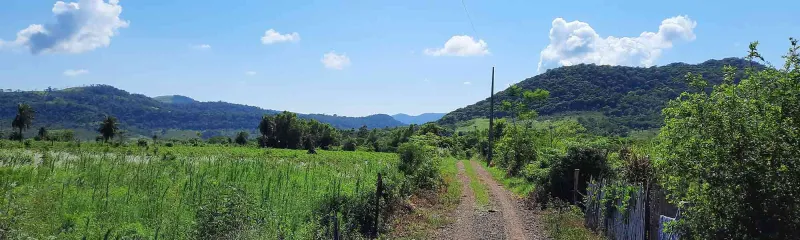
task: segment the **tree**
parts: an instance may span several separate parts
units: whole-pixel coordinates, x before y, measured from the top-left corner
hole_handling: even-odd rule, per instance
[[[34,119],[34,111],[29,105],[25,104],[19,104],[17,114],[15,118],[12,122],[12,128],[18,129],[18,135],[19,141],[23,141],[23,131],[29,129]]]
[[[39,131],[38,129],[37,137],[39,140],[44,141],[48,139],[48,133],[45,127],[40,127]]]
[[[264,115],[258,127],[261,134],[260,145],[263,147],[271,146],[275,135],[276,129],[274,117],[266,115]]]
[[[705,90],[706,80],[700,75],[687,73],[687,80],[695,89],[693,93],[684,92],[677,99],[670,101],[664,110],[665,124],[659,135],[660,157],[654,161],[660,182],[668,191],[670,200],[674,203],[686,202],[681,219],[675,226],[676,230],[683,233],[682,238],[709,239],[800,239],[800,172],[800,110],[800,68],[799,47],[796,40],[791,39],[791,48],[785,57],[786,63],[782,70],[771,67],[763,69],[751,67],[745,69],[745,77],[738,84],[734,81],[737,69],[729,66],[723,69],[725,80],[709,93]],[[750,52],[746,59],[764,62],[757,50],[757,42],[750,44]]]
[[[235,139],[235,142],[240,145],[246,145],[248,140],[249,134],[246,132],[242,131],[238,133]]]
[[[537,156],[533,136],[529,131],[533,121],[538,114],[535,110],[528,108],[527,104],[538,104],[544,102],[549,96],[548,90],[537,89],[533,91],[523,89],[513,84],[507,91],[509,95],[515,100],[506,100],[502,102],[501,109],[509,113],[512,123],[511,130],[506,132],[507,134],[501,138],[496,146],[497,150],[492,152],[503,154],[502,158],[498,159],[500,164],[507,168],[508,175],[517,175],[522,168],[527,164],[536,160]],[[518,120],[526,120],[524,133],[520,134]]]
[[[116,118],[112,116],[107,116],[102,122],[99,128],[98,127],[98,131],[101,135],[104,142],[106,143],[110,140],[114,138],[119,132],[118,124]]]

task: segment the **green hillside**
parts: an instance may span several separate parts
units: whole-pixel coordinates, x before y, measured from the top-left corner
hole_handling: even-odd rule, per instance
[[[220,132],[220,130],[243,129],[256,129],[263,114],[276,114],[278,111],[251,106],[221,102],[197,102],[188,97],[176,96],[162,97],[158,100],[139,94],[134,94],[106,85],[95,85],[95,86],[71,88],[60,90],[9,92],[0,92],[0,119],[6,119],[10,122],[15,117],[17,104],[24,103],[31,105],[36,112],[34,127],[43,126],[52,129],[58,128],[95,129],[104,116],[111,115],[119,118],[122,128],[134,133],[142,134],[169,129],[190,130],[205,132]],[[316,114],[300,114],[300,118],[313,119],[330,124],[335,127],[345,129],[358,128],[365,125],[371,128],[393,127],[405,125],[386,115],[375,115],[363,117],[347,117]],[[2,127],[10,128],[10,124]]]
[[[528,106],[535,109],[543,116],[564,116],[575,117],[585,126],[596,133],[607,134],[627,134],[629,130],[657,128],[662,125],[661,110],[668,100],[676,98],[680,93],[688,90],[683,78],[689,72],[702,74],[712,86],[722,82],[722,66],[729,65],[742,69],[750,63],[740,58],[728,58],[720,60],[711,60],[698,64],[673,63],[665,66],[651,67],[602,66],[591,64],[582,64],[557,68],[517,83],[520,88],[532,90],[538,88],[550,91],[550,98],[543,104]],[[449,113],[439,120],[440,124],[453,125],[460,122],[478,118],[488,118],[490,103],[488,98],[473,104]],[[507,114],[499,110],[499,103],[510,98],[504,90],[496,94],[496,116],[502,117]],[[736,76],[741,77],[741,72]]]
[[[165,103],[181,104],[186,103],[193,103],[197,102],[197,101],[191,98],[185,96],[177,95],[169,95],[167,96],[162,96],[154,97],[155,100]]]

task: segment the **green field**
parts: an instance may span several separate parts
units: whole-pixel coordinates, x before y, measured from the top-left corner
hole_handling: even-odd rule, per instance
[[[387,188],[397,187],[402,177],[396,171],[397,155],[392,153],[319,151],[315,156],[300,150],[261,149],[242,147],[127,147],[111,148],[98,144],[75,146],[71,144],[37,142],[27,148],[16,142],[0,141],[0,202],[6,210],[0,213],[0,230],[9,231],[3,234],[12,239],[30,238],[43,239],[100,239],[104,238],[153,239],[203,239],[226,238],[293,239],[330,238],[336,225],[341,234],[362,231],[371,220],[372,204],[378,172],[383,174]]]

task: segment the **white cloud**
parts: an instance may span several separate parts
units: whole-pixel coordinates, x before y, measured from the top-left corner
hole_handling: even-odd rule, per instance
[[[257,74],[257,72],[253,71],[248,71],[244,73],[246,74],[244,75],[253,76]]]
[[[74,77],[81,75],[88,74],[89,72],[88,70],[82,69],[76,69],[78,70],[73,69],[69,69],[63,72],[63,76]]]
[[[340,70],[350,65],[351,64],[350,59],[345,55],[347,54],[337,54],[333,51],[326,53],[321,60],[325,67],[331,69]]]
[[[265,33],[263,37],[261,38],[261,42],[266,45],[277,43],[286,42],[296,42],[300,40],[300,35],[296,32],[284,34],[281,34],[273,29],[268,29]]]
[[[33,24],[17,33],[17,39],[9,42],[0,40],[0,47],[26,47],[34,54],[45,53],[80,53],[93,50],[97,48],[109,46],[112,37],[116,35],[118,29],[128,27],[130,22],[120,19],[122,8],[119,4],[119,0],[110,0],[106,2],[102,0],[80,0],[76,2],[66,3],[62,1],[57,1],[52,9],[56,22],[44,25]]]
[[[606,65],[652,66],[656,60],[660,57],[663,50],[671,48],[674,42],[681,40],[688,41],[693,41],[696,37],[693,31],[697,24],[687,16],[677,16],[663,20],[657,32],[643,32],[637,37],[619,37],[609,36],[602,39],[588,23],[577,21],[567,22],[561,18],[554,19],[549,35],[550,43],[541,53],[538,67],[538,71],[560,66],[566,66],[584,63],[590,63]]]
[[[211,48],[211,45],[207,44],[199,44],[195,45],[192,45],[192,48],[200,50],[206,50]]]
[[[435,56],[480,56],[489,54],[488,46],[486,42],[482,40],[475,41],[472,37],[465,35],[457,35],[452,37],[445,43],[443,48],[433,49],[425,49],[424,53],[428,55]]]
[[[464,85],[471,85],[472,83],[468,81],[467,82],[463,82]]]

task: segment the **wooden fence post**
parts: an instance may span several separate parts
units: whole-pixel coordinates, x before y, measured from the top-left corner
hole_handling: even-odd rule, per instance
[[[577,197],[579,182],[579,175],[580,169],[574,169],[574,179],[573,190],[572,203],[574,206],[577,202]]]
[[[375,205],[375,210],[373,232],[373,239],[377,239],[379,234],[379,230],[380,206],[380,200],[382,196],[383,188],[382,177],[381,173],[378,173],[376,186]]]

